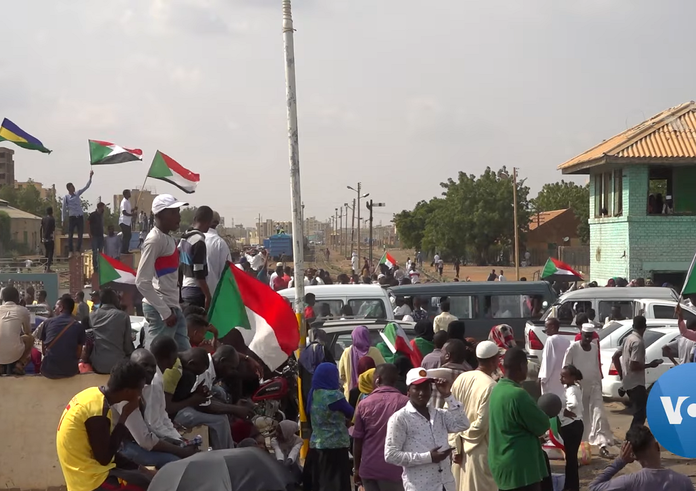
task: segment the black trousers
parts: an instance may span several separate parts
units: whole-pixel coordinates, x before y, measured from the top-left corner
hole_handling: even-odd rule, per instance
[[[82,243],[84,230],[84,216],[69,216],[68,225],[68,252],[74,252],[73,243],[73,237],[76,230],[77,232],[77,252],[81,252]]]
[[[53,263],[54,250],[55,246],[55,242],[52,240],[48,241],[45,241],[44,244],[45,250],[45,254],[47,261],[46,269],[50,269]]]
[[[123,237],[122,238],[121,250],[121,254],[128,254],[130,250],[130,244],[132,233],[132,227],[128,225],[121,223],[119,225],[121,229]]]
[[[584,425],[582,421],[578,420],[571,423],[560,428],[560,432],[565,448],[565,458],[566,462],[565,469],[565,483],[564,490],[569,491],[579,491],[579,475],[578,452],[581,443],[584,430]]]
[[[648,397],[647,388],[641,385],[626,391],[626,392],[633,407],[634,413],[633,419],[631,425],[631,427],[644,425],[647,417],[646,409]]]
[[[314,455],[311,464],[310,474],[311,476],[311,491],[351,491],[351,468],[348,448],[343,448],[339,449],[313,449]]]

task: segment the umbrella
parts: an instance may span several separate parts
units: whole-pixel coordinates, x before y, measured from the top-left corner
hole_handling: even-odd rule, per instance
[[[561,282],[569,282],[582,281],[582,275],[574,270],[568,264],[550,257],[547,261],[541,274],[541,279],[547,281],[552,282],[556,281]]]
[[[250,447],[202,452],[186,459],[170,463],[157,472],[148,489],[150,491],[285,491],[294,480],[286,468],[261,449]]]

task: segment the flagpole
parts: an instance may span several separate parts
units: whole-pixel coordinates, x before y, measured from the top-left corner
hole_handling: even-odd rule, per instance
[[[283,20],[283,34],[285,61],[287,122],[288,132],[288,144],[291,186],[291,200],[294,273],[295,305],[295,311],[300,332],[300,347],[304,347],[306,343],[306,328],[303,317],[304,303],[304,259],[303,254],[304,240],[302,216],[302,206],[300,172],[296,89],[294,41],[294,32],[291,0],[282,0]],[[306,456],[308,450],[307,419],[302,398],[302,385],[298,375],[298,395],[301,430],[302,437],[305,441],[301,453]]]

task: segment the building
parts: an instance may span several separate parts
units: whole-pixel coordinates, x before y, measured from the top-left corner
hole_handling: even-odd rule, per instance
[[[23,182],[14,181],[14,188],[19,190],[23,189],[28,186],[34,187],[39,193],[40,198],[44,200],[50,200],[53,196],[53,190],[48,188],[44,188],[42,183],[31,180]]]
[[[6,200],[0,200],[0,213],[4,213],[8,215],[10,219],[10,239],[16,244],[20,244],[24,245],[33,252],[39,251],[41,243],[40,234],[41,217],[26,212],[10,206]]]
[[[601,143],[557,167],[565,174],[590,175],[590,271],[592,279],[602,284],[612,277],[619,276],[631,279],[640,277],[653,279],[656,284],[668,282],[676,286],[681,285],[696,250],[696,134],[696,104],[692,101],[666,110],[647,120]]]
[[[526,234],[526,252],[530,252],[530,264],[544,264],[549,257],[558,258],[558,246],[573,247],[582,245],[578,233],[579,222],[571,208],[541,212],[532,215],[529,225],[529,230]]]
[[[150,190],[146,189],[140,190],[132,188],[130,202],[133,207],[138,206],[139,211],[145,211],[149,215],[151,211],[153,202],[157,194],[153,194]],[[112,210],[119,211],[121,202],[123,198],[123,194],[113,195],[113,206]]]
[[[15,179],[15,165],[13,157],[15,151],[4,147],[0,147],[0,186],[5,185],[14,185]]]

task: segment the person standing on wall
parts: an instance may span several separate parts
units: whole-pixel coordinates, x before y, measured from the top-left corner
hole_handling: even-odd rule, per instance
[[[51,268],[53,261],[55,243],[54,239],[55,227],[55,219],[53,215],[53,208],[49,206],[46,210],[46,216],[42,217],[40,228],[40,234],[45,250],[45,256],[47,260],[46,267],[46,272],[52,272]]]
[[[68,224],[68,245],[69,257],[72,257],[74,251],[73,244],[73,237],[76,230],[77,232],[77,253],[81,252],[83,234],[84,232],[84,215],[82,207],[81,196],[91,185],[94,172],[90,170],[90,177],[85,187],[76,192],[73,183],[67,183],[66,187],[68,194],[63,197],[62,207],[63,225]]]
[[[130,243],[132,231],[133,216],[137,214],[138,207],[132,207],[129,200],[131,196],[130,190],[126,189],[123,192],[123,198],[120,205],[119,224],[123,235],[120,254],[128,254],[130,249]]]

